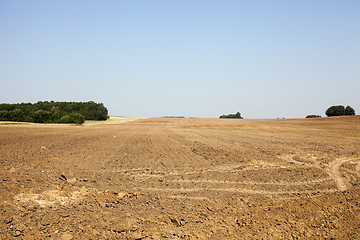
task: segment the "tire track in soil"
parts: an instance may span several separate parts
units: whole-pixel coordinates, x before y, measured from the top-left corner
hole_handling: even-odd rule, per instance
[[[305,181],[295,181],[291,182],[285,181],[260,182],[252,181],[230,181],[224,180],[192,179],[167,179],[167,182],[181,182],[202,183],[208,183],[231,184],[237,184],[260,185],[279,185],[288,186],[297,185],[312,184],[316,184],[324,182],[328,182],[333,180],[333,178],[329,176],[329,177],[325,178],[309,180]],[[208,170],[188,172],[187,171],[174,173],[175,172],[156,172],[148,168],[139,168],[137,169],[111,170],[111,171],[107,170],[101,171],[103,172],[112,173],[116,173],[129,174],[133,176],[142,176],[156,178],[164,178],[164,177],[168,178],[174,176],[184,176],[194,174],[202,174],[206,172],[213,172],[217,173],[219,171],[213,170]],[[229,173],[230,172],[224,171],[219,172]],[[240,170],[236,172],[241,172]]]
[[[174,140],[174,135],[168,132],[164,133],[164,128],[160,131],[156,128],[151,128],[149,135],[150,141],[152,145],[151,148],[154,156],[160,156],[156,159],[167,165],[167,159],[171,159],[172,161],[176,158],[179,157],[180,153],[184,156],[184,152],[192,155],[194,151],[190,151],[191,148],[185,144],[181,143],[179,145],[179,141]],[[129,174],[134,177],[138,176],[139,178],[146,177],[153,177],[156,175],[148,173],[157,172],[153,165],[152,168],[134,168],[119,170],[115,171],[124,173]],[[181,169],[175,166],[171,170],[166,173],[160,172],[161,177],[171,178],[172,174],[175,176],[179,174],[183,175],[191,172],[186,172],[175,170],[173,169]],[[202,155],[199,159],[198,154],[194,154],[192,158],[196,157],[197,161],[194,162],[194,160],[190,158],[190,162],[189,169],[194,169],[195,165],[199,165],[193,163],[199,163],[201,160],[200,166],[209,165],[207,159],[204,163]],[[178,161],[184,164],[184,158]],[[124,149],[128,152],[129,152],[129,149]],[[199,169],[199,166],[195,167]],[[202,172],[205,170],[199,170]],[[132,145],[134,143],[129,143]],[[156,173],[159,175],[159,172]]]
[[[174,182],[195,183],[207,183],[214,184],[212,183],[223,184],[244,185],[272,185],[287,186],[291,186],[310,185],[317,184],[325,182],[331,182],[333,179],[331,177],[327,178],[319,179],[306,181],[296,182],[263,182],[243,181],[239,182],[233,181],[227,181],[207,180],[193,180],[189,179],[173,180],[166,180],[169,182]]]
[[[126,161],[131,161],[130,158],[145,161],[153,161],[147,167],[129,168],[107,171],[128,175],[138,179],[147,179],[137,187],[145,191],[168,193],[168,196],[176,196],[180,198],[200,198],[195,196],[170,195],[174,192],[185,192],[189,194],[201,192],[227,192],[270,195],[280,195],[300,193],[322,193],[325,186],[330,192],[335,191],[333,185],[342,190],[346,189],[346,183],[341,177],[339,170],[344,161],[334,164],[330,172],[327,169],[328,177],[301,180],[297,179],[290,181],[273,181],[269,182],[263,181],[229,181],[222,177],[231,174],[243,174],[247,171],[252,170],[263,171],[270,168],[274,171],[280,168],[287,168],[281,165],[260,161],[256,164],[245,162],[234,164],[242,155],[237,146],[219,137],[216,132],[209,135],[199,134],[195,131],[187,132],[186,129],[174,128],[171,121],[167,121],[162,129],[154,124],[144,124],[141,133],[134,134],[127,139],[126,144],[117,152],[125,152],[127,156]],[[279,157],[287,163],[296,169],[310,167],[316,171],[323,172],[322,166],[317,163],[315,159],[308,159],[306,163],[295,160],[295,155]],[[185,188],[170,188],[172,183],[189,185]],[[256,189],[257,186],[266,186],[270,189],[279,189],[275,191],[270,191]],[[211,173],[221,179],[206,179],[205,175]],[[289,191],[281,191],[281,187],[290,187]],[[142,143],[142,149],[134,148]],[[134,166],[134,162],[130,162],[128,166]],[[217,147],[209,145],[215,142]],[[212,164],[213,161],[221,165]],[[177,127],[182,125],[177,122]],[[154,186],[160,183],[160,187]],[[181,161],[181,165],[176,163]]]
[[[302,156],[292,155],[285,155],[281,157],[296,164],[299,164],[303,166],[311,166],[315,167],[319,169],[323,169],[335,183],[337,187],[338,190],[343,191],[348,190],[351,186],[351,185],[347,179],[346,181],[346,176],[343,176],[340,172],[341,167],[342,169],[343,164],[348,162],[350,161],[354,161],[357,159],[348,158],[344,158],[336,159],[325,166],[325,167],[315,160],[319,159],[318,158],[312,155],[308,156],[307,157],[304,161],[305,162],[295,160],[294,158],[299,156],[300,160]],[[359,176],[356,172],[355,174],[359,177]],[[346,168],[343,170],[347,170]]]
[[[271,142],[270,130],[262,131],[257,137],[254,130],[237,130],[206,131],[184,130],[179,127],[191,124],[215,124],[218,120],[160,120],[161,124],[152,119],[141,122],[129,124],[125,127],[109,126],[90,127],[84,134],[84,138],[61,135],[59,143],[53,141],[55,151],[48,147],[49,154],[59,154],[68,165],[59,164],[46,168],[40,165],[31,184],[27,183],[26,169],[19,167],[19,174],[8,168],[10,161],[3,156],[3,184],[23,184],[36,195],[19,195],[25,199],[40,200],[44,197],[49,197],[56,207],[34,208],[27,202],[16,202],[11,196],[21,190],[9,190],[7,201],[1,204],[4,210],[1,217],[3,239],[10,239],[19,227],[24,238],[30,233],[36,233],[33,238],[64,238],[63,232],[71,232],[70,237],[114,239],[124,238],[135,239],[154,237],[204,239],[259,238],[358,238],[358,201],[359,189],[348,179],[350,175],[357,179],[360,166],[356,160],[337,158],[330,159],[330,155],[348,156],[342,153],[350,149],[355,157],[360,155],[353,140],[346,138],[335,139],[329,138],[314,148],[309,141],[302,143],[305,134],[284,131],[280,134],[274,132],[276,138],[285,139],[285,144]],[[78,181],[73,184],[62,180],[65,190],[47,191],[52,182],[44,181],[40,170],[55,174],[65,169],[74,169],[74,174],[85,172],[84,168],[94,172],[95,183]],[[123,203],[96,204],[96,196],[130,193],[140,189],[144,194],[142,198]],[[40,148],[28,137],[20,142],[34,151]],[[344,148],[334,153],[331,147],[341,141]],[[84,198],[77,204],[77,198],[90,191],[92,198]],[[278,158],[280,154],[297,152],[286,159]],[[68,140],[80,142],[74,146],[66,145]],[[318,158],[302,154],[318,152]],[[111,184],[116,185],[118,194],[111,191]],[[25,150],[16,145],[18,154]],[[240,161],[244,155],[250,161]],[[69,200],[70,206],[60,205]],[[120,138],[112,138],[113,131]],[[350,188],[340,193],[339,188]],[[83,132],[78,129],[68,128],[72,131]],[[14,160],[16,164],[21,164],[22,160]],[[21,136],[22,131],[16,131],[17,136]],[[52,141],[53,137],[47,136],[48,141]],[[175,236],[175,231],[184,233]],[[224,230],[215,234],[220,227]],[[67,146],[59,149],[60,144]],[[242,133],[251,135],[242,137]],[[31,160],[36,161],[35,155]]]
[[[155,175],[142,173],[135,175],[139,175],[149,177],[153,177],[166,178],[167,183],[173,182],[182,183],[191,183],[195,187],[199,183],[204,183],[208,185],[202,188],[205,189],[215,191],[220,191],[249,193],[250,192],[258,194],[273,195],[275,194],[275,192],[267,191],[261,191],[253,189],[248,189],[245,191],[239,189],[245,189],[243,188],[237,188],[239,190],[235,191],[233,186],[231,189],[229,185],[252,185],[257,186],[261,185],[274,186],[286,186],[299,187],[307,185],[315,185],[321,183],[328,182],[332,179],[321,179],[298,182],[282,183],[281,182],[275,183],[253,182],[246,181],[244,182],[236,182],[200,180],[191,178],[189,179],[178,180],[174,179],[172,180],[168,178],[175,175],[184,177],[184,176],[192,174],[203,174],[207,172],[213,172],[217,173],[221,172],[226,174],[232,172],[241,172],[244,170],[237,170],[233,171],[234,168],[244,168],[243,164],[240,166],[219,166],[218,169],[204,169],[197,171],[162,172]],[[290,194],[302,192],[308,192],[310,191],[299,190],[293,191],[288,191]],[[188,192],[195,192],[191,190],[196,188],[189,186],[185,189],[188,189]],[[209,186],[209,184],[215,185],[219,185],[218,188]],[[162,188],[166,193],[169,186]],[[143,190],[151,190],[155,188],[143,188]],[[278,195],[284,195],[284,192],[279,191]],[[317,192],[322,191],[318,186],[318,190],[312,192]],[[173,192],[173,189],[168,191]],[[198,193],[198,190],[194,191]],[[329,186],[326,187],[329,188]]]
[[[337,185],[337,187],[340,191],[344,191],[348,189],[350,185],[348,181],[346,180],[345,179],[340,172],[340,169],[343,164],[344,163],[352,160],[341,158],[341,159],[337,159],[329,164],[329,169],[330,171],[328,172],[330,176],[334,179]]]
[[[309,195],[327,193],[332,193],[338,191],[335,189],[311,190],[301,191],[301,192],[294,190],[296,191],[273,191],[257,190],[245,188],[211,188],[207,189],[203,188],[139,188],[143,191],[158,192],[168,192],[172,194],[177,193],[188,193],[201,192],[202,197],[207,192],[223,192],[236,193],[254,195],[259,195],[276,196],[281,195],[285,197],[287,197],[290,195],[305,195],[303,194]],[[187,197],[189,196],[183,196],[185,197],[183,198]],[[204,198],[208,199],[209,198],[205,197]]]
[[[284,163],[273,160],[276,159],[276,155],[272,154],[269,154],[269,150],[265,150],[260,148],[261,147],[254,146],[254,142],[257,142],[257,145],[262,145],[269,144],[269,139],[272,139],[268,136],[262,136],[259,139],[259,134],[253,135],[254,134],[246,135],[240,134],[240,137],[238,132],[234,133],[230,132],[225,135],[218,132],[218,130],[206,129],[206,132],[193,130],[185,131],[187,132],[182,131],[182,137],[186,138],[190,138],[197,142],[201,142],[202,144],[206,145],[211,149],[213,144],[219,149],[226,151],[226,162],[231,162],[237,164],[240,162],[246,162],[246,164],[258,164],[265,168],[266,167],[276,166],[277,167],[283,167]],[[251,157],[249,157],[249,153],[251,153]],[[279,144],[277,141],[275,145]],[[271,152],[274,152],[273,148]],[[255,150],[256,154],[253,154]]]
[[[251,165],[241,164],[243,165],[227,165],[189,171],[179,171],[178,168],[171,168],[171,171],[153,173],[154,169],[130,169],[126,170],[126,174],[132,171],[139,171],[142,173],[129,173],[133,176],[136,176],[152,178],[166,178],[166,182],[190,183],[194,186],[199,183],[215,184],[222,185],[221,188],[218,188],[207,186],[202,189],[206,190],[249,193],[250,192],[258,194],[275,195],[276,192],[250,189],[242,190],[245,188],[237,188],[237,190],[224,185],[234,184],[243,185],[293,186],[314,185],[325,182],[329,182],[329,178],[311,180],[307,181],[284,183],[279,182],[277,183],[252,182],[248,181],[241,182],[213,181],[198,179],[193,179],[193,178],[180,180],[170,179],[175,176],[183,176],[194,174],[203,174],[207,172],[221,173],[226,174],[237,172],[243,172],[246,167],[251,169]],[[201,154],[197,154],[196,147],[200,149],[199,152],[215,152],[217,156],[221,155],[219,151],[210,146],[194,140],[189,140],[178,134],[169,131],[165,134],[153,128],[151,129],[150,138],[152,138],[153,150],[162,160],[169,158],[177,157],[178,156],[168,153],[179,152],[173,149],[179,149],[178,145],[184,146],[186,148],[191,149],[191,152],[206,160],[208,157]],[[154,191],[152,190],[163,189],[163,192],[172,192],[175,190],[164,186],[164,188],[141,188],[139,189]],[[223,155],[223,160],[231,154],[231,152],[221,148]],[[262,170],[262,168],[268,168],[270,167],[277,168],[280,166],[261,166],[257,166],[257,170]],[[200,190],[190,186],[186,188],[190,192],[194,192],[193,189],[195,189],[197,193]],[[286,191],[290,194],[299,193],[299,189],[294,191]],[[278,191],[278,195],[283,195],[286,193]],[[310,190],[300,191],[301,192],[311,192]],[[322,190],[319,189],[312,192],[318,192]]]
[[[327,178],[321,178],[323,179],[318,179],[307,181],[300,181],[295,183],[291,182],[287,184],[275,183],[248,182],[249,186],[253,183],[253,185],[259,185],[263,184],[268,185],[280,185],[287,186],[285,185],[292,186],[302,186],[312,184],[317,184],[330,181],[333,179]],[[194,141],[198,140],[200,143],[205,145],[203,142],[204,140],[207,141],[211,138],[212,141],[216,141],[218,142],[217,146],[221,145],[219,146],[231,147],[232,145],[226,142],[215,140],[215,138],[211,136],[209,137],[205,137],[193,131],[194,132],[188,133],[192,136],[192,141]],[[198,180],[190,179],[188,180],[178,180],[179,182],[206,183],[210,183],[233,184],[242,184],[242,185],[246,184],[245,182],[241,183],[242,182],[230,182],[228,183],[220,181],[216,181]],[[216,172],[228,173],[233,172],[242,172],[244,168],[245,163],[244,165],[239,166],[232,166],[230,167],[236,168],[240,167],[241,169],[242,170],[230,171],[233,169],[219,169],[221,168],[215,169],[210,169],[202,170],[201,173],[213,171]],[[195,173],[200,173],[198,172],[193,171],[191,172],[187,172],[177,173],[177,174],[182,176]],[[260,164],[260,172],[262,168],[267,168],[270,166],[261,166]],[[278,167],[283,167],[281,166],[271,166],[275,168]],[[212,150],[212,146],[208,146],[208,148]],[[197,139],[195,140],[194,139],[194,135],[196,135]],[[189,145],[189,141],[188,141],[184,143]],[[269,194],[266,191],[262,193],[265,194]],[[181,137],[185,138],[185,134]],[[199,140],[200,137],[203,141]],[[224,189],[226,192],[226,188],[221,188]],[[227,151],[228,154],[231,151]],[[310,167],[314,168],[314,166]],[[321,169],[318,170],[322,171]],[[317,190],[313,191],[316,192]],[[256,192],[259,193],[259,191]]]

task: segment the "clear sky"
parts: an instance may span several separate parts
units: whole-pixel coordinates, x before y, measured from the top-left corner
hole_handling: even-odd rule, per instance
[[[351,105],[360,115],[360,0],[304,0],[300,1],[278,0],[216,0],[136,0],[120,1],[62,0],[57,1],[39,0],[0,0],[0,102],[7,103],[47,101],[92,101],[104,103],[111,115],[159,117],[169,115],[179,115],[189,117],[218,117],[222,114],[240,112],[244,118],[289,118],[304,117],[309,114],[325,115],[325,110],[332,105]]]

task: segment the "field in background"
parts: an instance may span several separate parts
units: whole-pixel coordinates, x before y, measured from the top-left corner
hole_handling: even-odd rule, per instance
[[[84,125],[87,126],[95,125],[108,124],[122,124],[133,121],[141,119],[145,119],[147,118],[142,118],[128,117],[110,116],[109,115],[109,119],[105,121],[93,121],[91,120],[85,121]]]
[[[114,239],[232,239],[250,238],[263,239],[360,239],[360,116],[312,119],[242,120],[229,119],[145,118],[141,119],[113,117],[104,122],[86,122],[86,126],[33,124],[0,125],[0,238],[34,238],[87,239],[91,238]]]

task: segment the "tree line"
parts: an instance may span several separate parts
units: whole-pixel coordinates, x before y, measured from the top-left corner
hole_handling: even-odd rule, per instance
[[[86,120],[104,120],[108,119],[108,109],[101,103],[96,103],[92,101],[86,102],[68,102],[40,101],[36,103],[22,103],[12,104],[4,103],[0,104],[0,121],[34,122],[37,123],[73,123],[82,124]]]

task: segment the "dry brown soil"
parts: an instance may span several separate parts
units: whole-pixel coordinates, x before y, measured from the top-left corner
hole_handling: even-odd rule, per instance
[[[122,124],[103,124],[79,126],[68,125],[0,124],[0,239],[164,239],[346,239],[360,239],[360,116],[314,119],[244,120],[216,119],[182,119],[160,118],[142,119]]]

